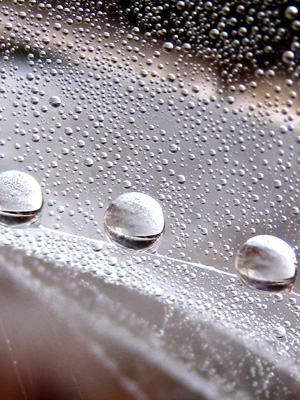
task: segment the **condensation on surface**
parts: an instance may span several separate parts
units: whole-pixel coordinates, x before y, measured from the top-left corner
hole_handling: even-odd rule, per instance
[[[1,268],[17,278],[22,286],[29,287],[41,303],[49,304],[72,328],[90,351],[97,349],[99,341],[110,350],[117,345],[121,353],[112,356],[123,365],[125,376],[128,359],[121,354],[129,352],[131,359],[145,360],[146,366],[153,363],[181,384],[189,388],[185,396],[209,399],[219,398],[238,399],[266,398],[279,399],[296,395],[299,390],[299,367],[298,363],[299,345],[299,296],[295,294],[261,295],[245,288],[233,274],[220,273],[217,269],[147,253],[137,255],[128,249],[123,251],[105,242],[96,243],[82,237],[43,229],[30,230],[2,230],[2,247]],[[143,381],[135,374],[137,388],[143,392],[149,384],[146,377]],[[16,258],[12,262],[10,257],[11,247],[15,249]],[[149,398],[155,396],[150,389]],[[233,367],[224,368],[224,363]],[[165,393],[166,399],[171,394]]]
[[[80,336],[80,342],[104,357],[115,346],[128,352],[128,359],[136,360],[140,353],[146,368],[147,360],[183,385],[178,396],[165,389],[167,400],[198,398],[288,399],[299,394],[299,373],[297,363],[299,356],[299,282],[295,281],[295,293],[266,295],[247,288],[235,279],[234,259],[240,246],[254,236],[271,235],[289,242],[299,260],[299,183],[300,175],[299,36],[300,22],[297,3],[279,1],[241,2],[181,1],[51,2],[14,0],[0,2],[1,65],[0,71],[0,172],[14,170],[26,172],[41,184],[44,200],[41,227],[19,230],[2,229],[0,258],[4,269],[17,283],[32,292],[38,301],[53,309]],[[107,242],[104,226],[105,211],[118,196],[138,191],[158,201],[164,213],[165,228],[156,253],[136,254],[134,250],[123,250]],[[119,378],[132,383],[132,398],[151,398],[151,389],[140,376],[124,374],[121,358],[114,353],[110,365],[120,369]],[[100,352],[99,336],[107,343]],[[111,345],[102,338],[111,336]]]

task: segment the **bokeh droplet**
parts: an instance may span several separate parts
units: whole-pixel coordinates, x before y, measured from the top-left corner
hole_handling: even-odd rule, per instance
[[[116,243],[127,248],[138,250],[146,249],[153,246],[159,239],[163,232],[165,223],[162,208],[156,200],[150,196],[139,192],[131,192],[119,196],[110,204],[105,213],[104,224],[105,229],[110,239]]]
[[[295,281],[297,270],[295,253],[291,246],[281,239],[270,235],[262,235],[251,238],[242,245],[237,254],[235,265],[238,275],[243,282],[251,288],[271,292],[287,291],[291,290]]]
[[[11,170],[0,173],[0,223],[7,226],[26,224],[32,224],[38,221],[43,204],[43,196],[41,187],[38,181],[30,175],[21,171]]]

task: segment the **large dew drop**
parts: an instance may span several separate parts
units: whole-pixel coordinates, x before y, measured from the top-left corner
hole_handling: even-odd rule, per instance
[[[135,192],[131,192],[119,196],[110,204],[105,213],[104,224],[105,229],[110,239],[116,243],[130,249],[141,250],[151,247],[158,241],[162,234],[164,229],[164,217],[162,209],[158,202],[150,196],[142,193]]]
[[[276,237],[268,235],[261,235],[252,238],[245,242],[239,250],[237,254],[235,265],[238,275],[243,282],[248,286],[255,289],[271,292],[290,291],[295,281],[297,270],[295,253],[289,244],[282,240]]]
[[[3,225],[10,226],[35,223],[38,219],[43,205],[43,196],[41,187],[37,180],[28,174],[21,171],[11,170],[0,173],[0,223]]]

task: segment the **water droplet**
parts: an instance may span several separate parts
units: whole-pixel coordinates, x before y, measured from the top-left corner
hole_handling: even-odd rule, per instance
[[[146,249],[153,246],[160,238],[164,229],[164,217],[162,209],[158,202],[153,198],[145,194],[137,192],[130,192],[119,196],[110,204],[105,213],[104,224],[105,229],[110,239],[119,244],[127,248],[138,250]]]
[[[51,96],[49,99],[49,104],[54,107],[59,107],[61,105],[61,101],[60,97],[56,96]]]
[[[87,157],[84,161],[84,165],[88,167],[94,166],[93,165],[93,159],[89,157]]]
[[[298,11],[298,10],[296,6],[288,6],[285,10],[285,16],[286,18],[291,20],[297,17]]]
[[[94,240],[91,244],[92,249],[96,252],[98,252],[102,250],[103,248],[103,243],[101,242],[95,241]]]
[[[297,269],[296,262],[296,257],[294,251],[288,243],[276,237],[269,235],[261,235],[252,238],[245,242],[239,250],[237,254],[235,265],[238,275],[243,282],[248,286],[252,288],[271,292],[290,291],[295,281]]]
[[[169,52],[173,50],[174,47],[172,42],[165,42],[163,45],[163,49],[165,52]]]
[[[282,58],[283,62],[289,64],[294,61],[295,55],[293,54],[295,53],[290,50],[288,50],[283,53]]]
[[[178,175],[177,178],[177,182],[181,184],[185,183],[186,179],[184,175]]]
[[[32,224],[38,220],[43,203],[43,196],[41,187],[37,180],[28,174],[21,171],[11,170],[0,173],[0,223],[7,226],[26,224]]]
[[[279,339],[281,339],[285,337],[286,335],[286,328],[285,330],[284,326],[278,325],[273,328],[273,330],[274,336]]]

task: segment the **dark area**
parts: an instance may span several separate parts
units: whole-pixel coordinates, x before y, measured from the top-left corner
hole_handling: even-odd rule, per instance
[[[293,6],[298,6],[300,2],[277,1],[242,1],[238,0],[230,1],[174,1],[162,2],[158,0],[150,1],[131,1],[127,0],[119,2],[127,19],[134,25],[141,27],[145,31],[156,37],[162,37],[166,40],[171,40],[175,45],[184,46],[187,42],[191,47],[190,52],[211,62],[219,68],[222,75],[229,79],[242,73],[260,68],[288,69],[295,72],[298,79],[300,69],[296,67],[300,60],[299,39],[300,20],[296,20],[297,16],[288,15],[287,8]],[[295,54],[293,59],[282,62],[283,53],[288,50]]]

